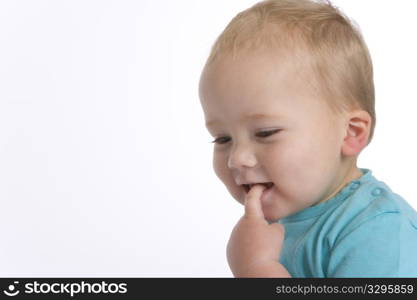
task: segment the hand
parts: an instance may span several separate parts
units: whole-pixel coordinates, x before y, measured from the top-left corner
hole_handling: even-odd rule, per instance
[[[282,224],[276,223],[269,224],[266,220],[262,210],[261,197],[263,191],[266,187],[262,185],[258,184],[251,188],[245,199],[245,212],[236,225],[233,230],[227,246],[227,257],[229,265],[235,277],[245,277],[253,271],[259,274],[257,267],[265,266],[269,264],[277,264],[280,254],[284,237],[284,228]]]

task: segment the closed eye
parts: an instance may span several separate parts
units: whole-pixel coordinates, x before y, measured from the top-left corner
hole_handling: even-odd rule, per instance
[[[277,129],[273,130],[267,131],[262,131],[257,134],[257,136],[263,137],[267,137],[272,135],[280,131],[282,129]]]
[[[259,137],[265,138],[270,136],[280,131],[282,129],[277,129],[273,130],[267,131],[262,131],[257,133],[256,136]],[[227,143],[230,138],[228,137],[219,137],[212,141],[211,143],[219,144],[223,144]]]

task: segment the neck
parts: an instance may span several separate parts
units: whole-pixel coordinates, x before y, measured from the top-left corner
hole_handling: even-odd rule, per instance
[[[362,176],[363,174],[360,169],[356,167],[356,162],[355,162],[351,164],[351,165],[344,173],[342,176],[342,179],[338,185],[330,195],[316,203],[316,204],[324,202],[332,198],[350,182],[353,180],[358,178]]]

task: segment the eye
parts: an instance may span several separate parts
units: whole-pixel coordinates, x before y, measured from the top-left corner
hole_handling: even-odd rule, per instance
[[[280,131],[282,129],[276,129],[274,130],[266,131],[262,131],[258,133],[257,132],[257,136],[262,137],[267,137],[272,135]]]
[[[282,129],[276,129],[274,130],[266,131],[262,131],[257,133],[256,136],[261,137],[268,137],[280,131]],[[227,143],[230,138],[228,137],[220,137],[218,138],[217,138],[213,141],[211,143],[219,144],[223,144]]]
[[[210,143],[221,144],[225,144],[227,141],[225,143],[224,139],[230,139],[227,137],[221,137],[217,138]]]

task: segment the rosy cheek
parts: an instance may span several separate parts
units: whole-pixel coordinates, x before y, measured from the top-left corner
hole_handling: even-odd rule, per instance
[[[223,182],[223,180],[225,176],[225,171],[223,166],[222,166],[220,161],[213,160],[213,167],[214,171],[218,178],[220,178]]]

